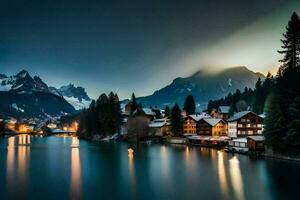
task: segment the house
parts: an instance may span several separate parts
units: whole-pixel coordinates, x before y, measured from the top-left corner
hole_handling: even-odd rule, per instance
[[[219,106],[217,110],[215,109],[212,110],[211,115],[214,118],[228,119],[229,117],[230,110],[230,106]]]
[[[200,113],[202,114],[196,114],[190,115],[184,118],[183,123],[183,133],[187,135],[188,134],[197,134],[197,122],[203,118],[207,118],[211,117],[209,115],[205,113]]]
[[[227,124],[224,120],[220,119],[212,118],[203,118],[197,122],[197,133],[198,135],[217,136],[227,136]]]
[[[248,136],[247,138],[247,142],[248,150],[254,152],[260,152],[264,151],[265,147],[264,142],[265,139],[264,136],[257,135],[255,136]]]
[[[133,113],[134,118],[136,116],[142,116],[140,115],[146,116],[149,121],[149,122],[155,119],[156,117],[156,113],[151,110],[153,109],[149,108],[140,108],[136,109]]]
[[[248,151],[247,138],[243,137],[245,138],[237,138],[230,141],[229,141],[228,145],[228,149],[231,151],[236,152],[234,151],[239,152],[246,152]]]
[[[243,137],[245,137],[255,135],[261,135],[262,133],[262,118],[253,112],[249,111],[244,111],[236,113],[231,117],[227,120],[228,124],[228,136],[232,138]]]
[[[241,138],[237,138],[230,141],[229,142],[228,146],[230,151],[243,152],[243,153],[250,152],[260,152],[264,151],[264,136],[259,135],[251,136]]]
[[[156,119],[151,122],[150,121],[149,128],[149,136],[160,136],[169,135],[171,131],[170,129],[170,125],[167,121],[166,119]]]

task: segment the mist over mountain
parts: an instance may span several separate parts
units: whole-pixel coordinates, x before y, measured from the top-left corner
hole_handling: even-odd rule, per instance
[[[198,71],[192,75],[188,77],[184,78],[180,77],[173,80],[172,83],[161,89],[156,91],[151,95],[137,98],[137,101],[147,107],[150,106],[157,106],[163,108],[167,105],[172,105],[177,102],[181,106],[182,106],[187,95],[192,94],[194,97],[198,108],[205,109],[208,101],[210,100],[222,98],[230,92],[236,91],[237,89],[242,90],[246,87],[253,88],[258,78],[264,78],[263,74],[254,72],[243,66],[239,67],[236,67],[224,69],[218,72],[211,73],[207,70],[203,69]]]

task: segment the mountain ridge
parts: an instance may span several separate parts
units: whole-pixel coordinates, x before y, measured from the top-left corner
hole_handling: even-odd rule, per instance
[[[207,70],[201,69],[194,73],[190,76],[186,77],[179,77],[174,79],[171,83],[160,89],[153,92],[153,94],[137,98],[137,101],[147,107],[152,106],[157,106],[162,108],[167,105],[172,105],[177,102],[181,107],[182,106],[186,96],[192,94],[195,98],[197,106],[204,109],[208,101],[212,99],[216,99],[221,98],[228,94],[229,92],[233,92],[237,89],[242,90],[246,87],[253,88],[258,78],[264,79],[266,77],[264,75],[258,72],[254,72],[250,70],[244,66],[235,67],[223,69],[217,72],[211,72]]]

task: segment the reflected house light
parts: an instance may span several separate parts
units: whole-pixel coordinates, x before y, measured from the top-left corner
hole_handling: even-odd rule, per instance
[[[13,174],[14,176],[13,169],[14,171],[14,167],[15,145],[15,137],[10,137],[8,138],[7,155],[7,184],[9,188],[12,188],[15,180]]]
[[[71,146],[72,148],[76,148],[79,147],[79,139],[78,138],[74,136],[73,138],[72,136],[72,142]]]
[[[229,160],[230,168],[230,175],[232,184],[236,197],[236,198],[241,200],[245,199],[244,193],[244,189],[242,177],[240,167],[239,161],[235,155],[234,157]]]
[[[134,151],[132,148],[128,148],[128,167],[130,179],[130,184],[131,192],[134,193],[136,192],[136,185],[135,174],[134,159],[133,155]]]
[[[71,153],[71,188],[70,193],[71,199],[80,199],[81,195],[81,164],[80,159],[79,148],[72,148]]]
[[[220,186],[226,200],[227,198],[228,200],[228,190],[227,185],[226,172],[225,170],[223,152],[219,151],[218,152],[218,171]]]

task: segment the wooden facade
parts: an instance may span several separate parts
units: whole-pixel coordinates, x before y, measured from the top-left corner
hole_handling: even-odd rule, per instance
[[[227,136],[227,123],[221,119],[215,119],[206,118],[199,120],[199,122],[197,124],[197,133],[198,135],[215,136]]]
[[[183,124],[183,133],[186,134],[196,134],[197,132],[197,121],[193,118],[189,116],[188,116],[184,119]]]

